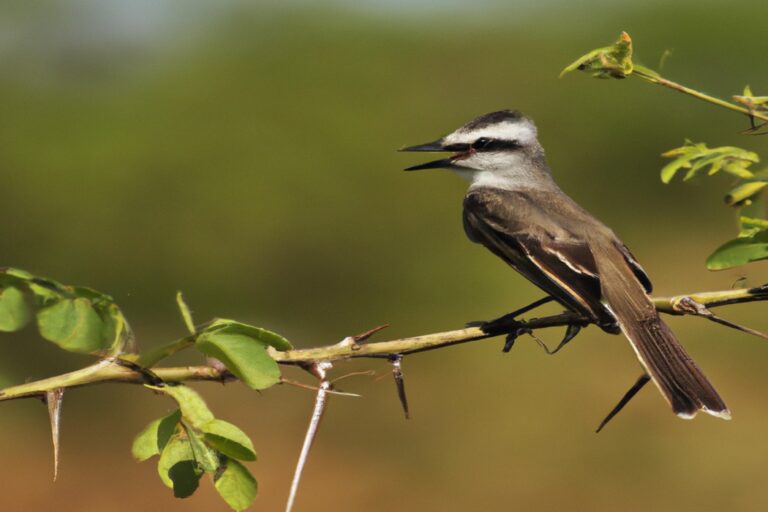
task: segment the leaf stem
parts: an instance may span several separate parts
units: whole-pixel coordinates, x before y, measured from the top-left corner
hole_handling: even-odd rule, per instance
[[[651,83],[657,84],[672,89],[699,99],[742,114],[768,122],[768,114],[763,113],[745,108],[735,104],[707,94],[667,79],[657,74],[646,71],[637,65],[630,76],[636,76]]]

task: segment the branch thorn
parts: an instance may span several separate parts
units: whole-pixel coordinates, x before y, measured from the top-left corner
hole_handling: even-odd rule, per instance
[[[46,391],[44,400],[47,406],[51,428],[52,441],[54,453],[54,470],[53,481],[57,479],[59,463],[60,443],[60,430],[61,408],[63,402],[64,388],[57,388],[52,390]]]
[[[320,380],[312,415],[305,436],[302,448],[297,463],[292,481],[286,506],[286,512],[291,512],[294,505],[302,473],[308,459],[308,456],[315,439],[321,421],[324,414],[327,402],[327,396],[331,387],[331,383],[327,378],[327,371],[331,369],[333,365],[328,361],[320,361],[309,366],[306,369]]]
[[[404,413],[405,419],[410,419],[409,407],[404,382],[404,375],[402,369],[402,360],[403,356],[400,354],[395,354],[390,357],[389,360],[392,366],[392,371],[397,391],[398,397]]]

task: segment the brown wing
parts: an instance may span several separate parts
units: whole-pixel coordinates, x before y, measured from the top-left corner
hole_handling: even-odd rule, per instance
[[[619,250],[623,255],[625,260],[635,275],[635,276],[643,286],[646,292],[650,294],[652,292],[653,286],[648,275],[626,246],[619,241],[616,245]]]
[[[464,203],[464,226],[468,236],[472,241],[482,244],[506,262],[530,281],[549,294],[566,307],[585,316],[610,332],[618,332],[618,327],[614,317],[601,301],[601,290],[595,262],[587,243],[565,227],[566,223],[559,223],[557,215],[539,210],[540,201],[533,198],[525,191],[511,191],[481,188],[471,191],[466,197]]]

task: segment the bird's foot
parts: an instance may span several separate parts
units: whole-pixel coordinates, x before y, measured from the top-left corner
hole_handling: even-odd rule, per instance
[[[468,327],[478,327],[488,334],[495,334],[512,333],[523,325],[515,318],[538,307],[554,300],[552,296],[547,296],[528,305],[498,318],[488,321],[472,321],[465,324]]]

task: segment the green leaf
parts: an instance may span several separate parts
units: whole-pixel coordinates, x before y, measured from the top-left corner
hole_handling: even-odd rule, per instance
[[[768,229],[768,220],[764,219],[741,216],[739,220],[742,228],[751,227],[755,227],[761,229]]]
[[[226,468],[215,478],[215,486],[217,490],[226,503],[234,510],[239,512],[245,510],[251,505],[255,498],[257,493],[257,483],[255,479],[247,469],[241,464],[235,460],[229,459],[226,463]]]
[[[292,344],[284,337],[272,331],[262,328],[227,319],[216,319],[206,330],[206,332],[220,332],[230,334],[242,334],[255,339],[280,351],[287,351],[293,348]]]
[[[149,388],[172,397],[179,405],[182,416],[192,426],[199,429],[204,425],[214,419],[214,416],[200,395],[189,387],[180,384],[176,385],[167,384],[164,386],[145,386]]]
[[[711,270],[721,270],[740,266],[753,261],[768,259],[768,230],[763,230],[751,236],[738,238],[730,241],[724,244],[714,251],[708,258],[706,262],[707,268]]]
[[[20,280],[25,281],[29,281],[35,278],[34,275],[26,271],[20,269],[9,267],[5,267],[2,271],[3,274],[14,277]]]
[[[15,287],[0,289],[0,331],[9,332],[17,331],[25,326],[31,317],[32,313],[22,291]]]
[[[160,478],[167,487],[174,488],[174,480],[169,476],[169,471],[172,467],[180,462],[189,461],[196,465],[190,442],[185,438],[175,436],[169,441],[161,452],[157,467]]]
[[[572,71],[579,70],[591,73],[593,77],[602,79],[613,78],[621,79],[626,77],[632,73],[634,69],[632,58],[632,41],[630,37],[626,32],[622,32],[617,42],[610,46],[596,49],[580,57],[569,65],[561,72],[560,77]]]
[[[202,427],[205,439],[208,444],[226,456],[236,459],[250,461],[256,460],[256,454],[252,442],[248,436],[236,426],[223,420],[215,419]]]
[[[725,203],[729,206],[741,206],[744,202],[760,192],[768,185],[768,181],[752,181],[740,185],[731,190],[725,197]]]
[[[727,164],[722,167],[724,171],[740,178],[747,179],[753,178],[754,174],[745,167],[750,164],[747,161],[746,166],[743,161],[736,161]]]
[[[219,459],[217,453],[204,442],[201,436],[194,427],[183,421],[183,425],[192,449],[195,460],[202,469],[206,472],[213,473],[219,468]]]
[[[708,148],[704,143],[695,143],[687,140],[683,146],[664,152],[662,157],[675,158],[661,169],[661,179],[663,183],[669,183],[680,169],[689,169],[683,180],[689,180],[705,168],[709,167],[708,175],[713,175],[721,170],[745,179],[754,177],[753,173],[746,168],[760,160],[757,154],[737,147],[727,146]]]
[[[132,453],[135,458],[140,461],[144,461],[155,455],[160,454],[170,439],[176,431],[181,418],[181,412],[178,408],[176,411],[164,417],[153,421],[135,438],[132,447]]]
[[[250,387],[254,389],[265,389],[279,382],[280,372],[278,365],[267,352],[265,344],[259,340],[244,334],[232,333],[225,329],[202,333],[197,339],[196,346],[202,352],[221,361],[229,371]]]
[[[679,169],[684,168],[690,168],[691,164],[687,158],[683,156],[676,159],[664,166],[661,171],[661,179],[663,183],[668,184],[672,179]]]
[[[39,311],[37,315],[37,321],[40,334],[46,339],[55,343],[65,350],[81,353],[93,353],[98,352],[107,347],[106,341],[113,341],[105,336],[105,323],[93,307],[91,301],[85,298],[74,298],[61,300]]]
[[[174,464],[169,468],[167,473],[169,478],[172,482],[174,497],[179,498],[185,498],[190,496],[198,489],[201,474],[195,462],[188,460],[184,460]]]
[[[181,291],[178,291],[176,297],[177,305],[179,309],[186,327],[190,334],[194,335],[196,332],[196,330],[191,311],[186,303],[184,299]]]

